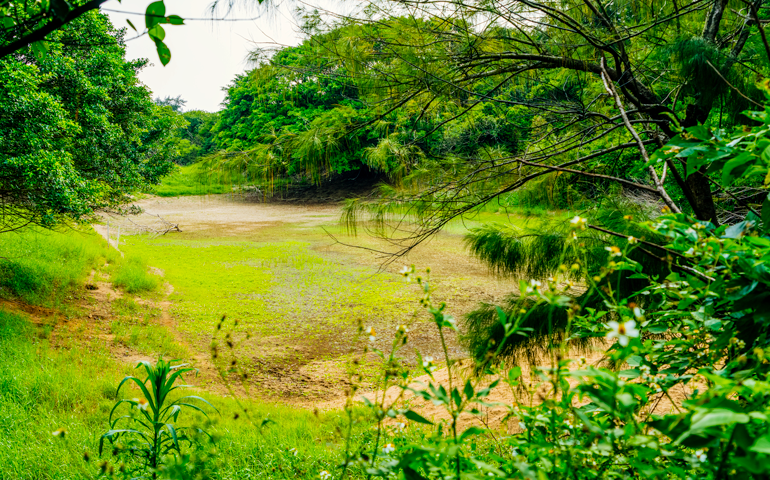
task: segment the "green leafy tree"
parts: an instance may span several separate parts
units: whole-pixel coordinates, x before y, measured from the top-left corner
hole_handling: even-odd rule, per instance
[[[96,209],[116,207],[124,203],[128,195],[155,183],[171,169],[169,160],[175,153],[167,138],[181,122],[176,115],[154,105],[146,88],[139,83],[136,75],[146,61],[125,61],[124,32],[115,30],[104,15],[90,13],[49,35],[50,52],[40,58],[29,52],[0,58],[0,107],[4,111],[0,121],[0,185],[2,232],[28,224],[50,227],[65,219],[83,220],[89,218]]]

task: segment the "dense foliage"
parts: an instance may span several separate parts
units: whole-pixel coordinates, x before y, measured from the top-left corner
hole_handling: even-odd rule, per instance
[[[47,37],[48,53],[38,57],[27,51],[0,59],[0,150],[0,194],[2,205],[0,232],[28,223],[50,226],[65,218],[80,220],[89,217],[95,209],[115,206],[124,202],[127,195],[157,182],[172,168],[168,158],[175,153],[168,134],[181,123],[171,111],[155,106],[146,87],[138,82],[137,73],[146,62],[125,60],[124,31],[115,30],[104,15],[89,13]]]

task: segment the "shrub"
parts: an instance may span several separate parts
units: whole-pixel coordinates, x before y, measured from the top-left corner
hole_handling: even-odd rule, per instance
[[[434,425],[415,412],[382,394],[367,404],[378,424],[373,441],[357,446],[346,443],[345,461],[339,471],[341,478],[350,476],[350,466],[364,464],[368,475],[390,478],[425,479],[495,478],[558,479],[640,478],[766,479],[770,453],[770,283],[770,198],[766,199],[760,216],[753,213],[739,224],[718,226],[680,214],[668,214],[634,225],[659,243],[628,236],[622,247],[607,245],[602,266],[585,279],[589,291],[603,299],[588,308],[569,294],[569,265],[544,281],[520,281],[520,296],[508,310],[496,309],[503,342],[488,342],[484,355],[476,355],[480,376],[446,385],[416,386],[410,383],[411,372],[396,354],[408,343],[407,327],[400,327],[389,352],[374,350],[384,365],[378,389],[395,386],[445,409],[448,417],[427,435],[391,434],[384,425],[392,419]],[[693,127],[676,138],[655,157],[680,156],[696,166],[721,170],[723,186],[759,178],[770,184],[770,109],[750,115],[763,125],[729,132]],[[542,305],[567,317],[563,333],[528,379],[520,368],[501,361],[500,353],[508,338],[533,334],[526,321]],[[519,433],[505,434],[485,428],[458,429],[458,418],[464,414],[482,416],[490,391],[507,384],[516,399],[505,406],[508,420],[519,423]],[[456,321],[445,313],[445,304],[433,304],[429,277],[417,277],[413,267],[402,272],[422,288],[421,304],[428,310],[444,348],[443,364],[450,372],[455,364],[446,351],[445,330],[456,330]],[[569,357],[574,340],[600,338],[606,342],[605,361],[593,366]],[[571,223],[573,241],[563,244],[564,258],[586,266],[588,251],[578,234],[591,226],[578,216]],[[652,273],[629,254],[648,250],[668,264],[668,271]],[[626,294],[618,288],[618,272],[643,281],[644,287]],[[417,355],[421,373],[430,375],[436,366]],[[346,407],[353,425],[352,400]],[[495,380],[485,385],[487,375]]]

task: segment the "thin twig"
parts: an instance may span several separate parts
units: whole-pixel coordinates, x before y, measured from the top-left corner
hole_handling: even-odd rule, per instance
[[[605,89],[613,98],[619,110],[624,123],[631,134],[637,143],[641,154],[646,164],[650,161],[643,142],[629,120],[619,96],[615,90],[610,76],[606,68],[606,62],[603,56],[600,62],[601,72],[601,76]],[[651,164],[648,168],[659,193],[668,207],[675,213],[681,213],[681,211],[667,193],[653,166]]]
[[[765,106],[753,100],[744,94],[737,88],[730,83],[708,59],[706,62],[716,73],[725,83],[739,95],[743,98],[747,100],[760,108],[764,108]]]

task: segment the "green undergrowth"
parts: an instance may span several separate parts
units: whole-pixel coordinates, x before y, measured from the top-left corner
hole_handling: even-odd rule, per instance
[[[125,375],[142,373],[129,365],[115,362],[101,342],[70,343],[64,348],[54,348],[39,333],[40,328],[19,316],[0,310],[0,456],[0,478],[17,480],[48,479],[77,480],[98,478],[99,463],[112,457],[108,449],[102,459],[98,455],[98,436],[107,429],[107,418],[116,398],[116,386]],[[205,397],[220,411],[211,415],[212,424],[207,426],[216,439],[213,479],[317,478],[319,470],[331,470],[341,462],[337,428],[343,426],[342,413],[333,412],[314,415],[312,411],[267,403],[248,402],[244,404],[252,421],[247,418],[234,400],[207,393],[192,391]],[[138,395],[138,390],[122,389],[120,399]],[[190,416],[189,425],[203,424],[203,416]],[[355,435],[365,438],[369,433],[360,426]],[[51,433],[64,428],[64,439]],[[196,378],[189,376],[187,383],[196,384]]]
[[[79,229],[72,229],[60,231],[49,231],[31,228],[0,235],[0,297],[17,298],[29,304],[56,307],[64,304],[83,288],[83,283],[92,269],[117,260],[120,254],[108,246],[106,242],[89,227]]]
[[[151,292],[157,290],[161,283],[160,277],[149,272],[145,261],[141,257],[129,255],[125,260],[119,262],[117,267],[113,276],[113,284],[129,293],[134,294],[146,292]]]
[[[176,167],[171,174],[163,178],[160,184],[154,188],[153,193],[162,197],[167,197],[193,195],[220,194],[232,192],[233,186],[242,183],[239,179],[228,175],[211,174],[201,168],[200,162],[192,165]]]
[[[154,357],[160,355],[169,358],[191,358],[191,353],[187,348],[178,342],[167,326],[161,323],[162,309],[150,303],[140,302],[129,296],[125,296],[112,302],[111,306],[115,317],[110,324],[110,332],[113,336],[113,343],[127,346],[142,354]]]

